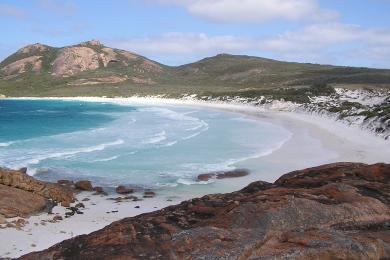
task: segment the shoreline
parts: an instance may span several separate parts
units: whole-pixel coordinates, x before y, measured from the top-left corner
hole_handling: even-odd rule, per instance
[[[71,101],[94,102],[107,102],[119,105],[135,104],[136,105],[169,105],[192,106],[198,106],[233,112],[243,113],[248,115],[252,115],[260,112],[286,112],[301,116],[302,118],[306,117],[310,117],[323,120],[334,123],[342,127],[354,128],[361,132],[367,133],[372,136],[388,141],[390,140],[383,137],[368,129],[344,120],[337,120],[337,118],[329,114],[311,110],[304,110],[300,109],[300,104],[289,101],[284,101],[274,100],[271,103],[259,105],[255,104],[244,98],[235,98],[225,101],[217,99],[208,98],[207,100],[197,98],[197,95],[185,95],[180,98],[173,98],[165,97],[165,95],[143,96],[136,96],[124,97],[112,97],[86,96],[64,97],[7,97],[3,99],[8,100],[54,100]]]
[[[20,99],[73,100],[92,102],[111,102],[124,105],[128,104],[165,105],[199,106],[241,114],[245,116],[266,121],[289,129],[294,134],[280,148],[267,155],[249,159],[233,164],[238,167],[245,164],[251,166],[251,174],[240,178],[219,180],[208,185],[197,185],[196,193],[184,192],[191,186],[183,185],[177,192],[178,196],[174,196],[161,190],[155,198],[145,199],[141,201],[116,203],[106,198],[117,197],[121,195],[112,195],[105,197],[94,195],[84,192],[76,195],[79,202],[88,197],[89,201],[85,202],[86,207],[84,214],[75,216],[55,223],[47,223],[54,215],[42,214],[28,218],[29,223],[21,231],[13,228],[0,229],[0,235],[10,237],[0,247],[0,257],[16,257],[34,251],[45,249],[54,244],[77,235],[86,234],[100,229],[114,221],[152,211],[196,197],[212,193],[226,193],[240,189],[254,181],[260,180],[272,182],[285,173],[295,170],[337,161],[352,161],[368,163],[383,162],[390,162],[390,148],[387,141],[356,127],[349,127],[333,120],[311,115],[305,115],[293,112],[271,111],[248,104],[231,104],[202,101],[168,99],[160,98],[80,98],[16,98]],[[55,207],[52,211],[63,215],[65,209],[61,207]],[[259,168],[259,165],[268,165],[268,167]]]

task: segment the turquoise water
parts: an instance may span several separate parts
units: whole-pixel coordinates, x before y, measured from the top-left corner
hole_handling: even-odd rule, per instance
[[[284,128],[237,114],[200,107],[131,104],[121,105],[112,103],[50,100],[0,100],[0,165],[12,168],[28,167],[28,173],[41,179],[53,181],[60,179],[88,179],[93,181],[95,185],[113,187],[119,184],[128,184],[154,188],[159,187],[173,188],[178,186],[195,184],[196,176],[201,173],[235,168],[235,164],[251,158],[267,154],[279,148],[290,136],[290,132]]]

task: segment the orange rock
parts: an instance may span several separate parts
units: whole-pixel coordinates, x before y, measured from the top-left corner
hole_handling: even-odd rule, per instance
[[[93,188],[91,182],[86,180],[80,180],[82,181],[77,181],[75,184],[75,188],[80,190],[87,191],[93,191]]]
[[[67,240],[41,252],[35,252],[22,257],[20,259],[140,259],[289,259],[293,258],[306,259],[386,259],[390,258],[390,211],[390,164],[369,165],[350,163],[337,163],[293,172],[283,176],[273,184],[257,181],[239,191],[227,194],[216,194],[186,201],[159,211],[144,214],[115,222],[99,231]]]

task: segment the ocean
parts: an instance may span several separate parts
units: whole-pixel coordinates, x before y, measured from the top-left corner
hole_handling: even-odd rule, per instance
[[[202,173],[235,169],[239,166],[245,168],[245,161],[251,158],[267,155],[280,148],[292,136],[289,130],[277,125],[236,113],[195,106],[145,104],[140,103],[88,102],[76,100],[6,99],[0,101],[0,166],[16,169],[23,167],[28,167],[28,173],[41,180],[54,181],[61,179],[79,180],[84,179],[91,180],[95,186],[114,187],[120,184],[157,189],[172,189],[194,185],[206,185],[215,181],[197,182],[197,176]]]

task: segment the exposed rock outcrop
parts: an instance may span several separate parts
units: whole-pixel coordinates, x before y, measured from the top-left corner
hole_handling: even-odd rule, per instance
[[[35,52],[43,52],[49,49],[49,47],[45,45],[38,43],[34,44],[28,45],[22,48],[17,51],[18,54],[27,54]]]
[[[42,65],[41,56],[29,56],[31,57],[24,58],[16,61],[6,66],[1,69],[4,73],[6,76],[11,75],[23,73],[27,71],[28,66],[31,66],[31,71],[35,72],[39,72],[41,68]]]
[[[0,185],[8,186],[22,190],[39,195],[47,199],[50,199],[57,202],[72,202],[74,199],[73,190],[69,189],[58,184],[50,183],[37,180],[23,172],[14,170],[4,169],[0,168]]]
[[[371,165],[348,163],[339,163],[293,172],[282,177],[273,184],[259,181],[251,184],[240,191],[227,194],[215,194],[192,200],[154,212],[118,221],[99,231],[62,242],[44,251],[28,254],[20,259],[249,259],[384,259],[390,257],[390,164]]]
[[[117,53],[111,48],[110,48],[104,47],[106,48],[102,48],[102,51],[105,53],[100,54],[100,58],[105,68],[111,62],[118,62],[117,55]]]
[[[70,47],[61,49],[57,57],[53,63],[53,72],[52,70],[53,75],[73,75],[83,71],[89,70],[93,70],[99,68],[99,57],[97,53],[93,49],[86,47]]]
[[[2,215],[7,218],[15,217],[19,216],[24,217],[40,212],[46,209],[50,209],[53,205],[49,200],[41,196],[34,193],[11,187],[3,185],[0,185],[0,219]]]

